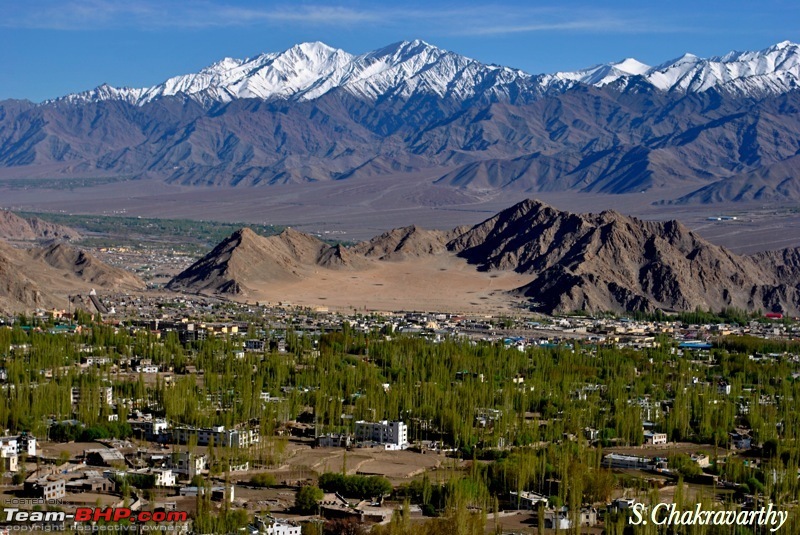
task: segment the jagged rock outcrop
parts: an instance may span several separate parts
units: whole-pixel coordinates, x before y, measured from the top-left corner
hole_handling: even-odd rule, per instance
[[[131,272],[104,263],[87,252],[62,243],[56,243],[44,248],[32,249],[27,251],[33,259],[38,260],[57,270],[72,275],[79,280],[103,288],[113,288],[129,290],[141,290],[145,288],[145,283]]]
[[[791,253],[764,254],[756,258],[736,255],[724,248],[707,242],[676,221],[659,222],[643,221],[611,211],[594,214],[575,214],[559,211],[542,203],[530,200],[518,204],[477,225],[450,243],[449,248],[482,270],[510,269],[532,275],[532,281],[518,290],[537,304],[538,308],[551,312],[581,309],[592,311],[615,310],[692,310],[696,308],[719,310],[729,306],[751,310],[765,308],[796,312],[799,307],[797,281],[800,272]],[[789,260],[779,263],[777,258]]]

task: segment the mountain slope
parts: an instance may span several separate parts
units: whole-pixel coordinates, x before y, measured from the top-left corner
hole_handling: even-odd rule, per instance
[[[800,156],[794,156],[760,168],[719,180],[672,201],[673,204],[706,204],[730,201],[739,202],[747,202],[754,201],[774,203],[788,203],[800,198],[800,174],[797,170],[800,165]]]
[[[73,276],[82,282],[103,288],[115,288],[129,290],[142,290],[146,287],[142,280],[126,270],[108,265],[86,252],[62,243],[57,243],[47,247],[29,250],[28,254],[35,260],[39,260],[45,264],[57,270]]]
[[[669,310],[720,309],[731,307],[749,310],[779,310],[796,315],[800,309],[800,249],[740,257],[721,247],[710,244],[675,221],[663,222],[642,221],[610,211],[595,214],[572,214],[530,199],[507,209],[477,225],[448,232],[424,230],[414,226],[394,230],[348,248],[339,245],[329,246],[311,236],[292,231],[264,239],[245,229],[236,232],[198,262],[172,280],[168,286],[172,290],[240,295],[263,295],[263,289],[280,284],[287,300],[297,288],[331,278],[338,281],[333,292],[346,296],[360,279],[374,281],[371,295],[377,299],[383,287],[396,284],[379,276],[407,276],[418,266],[426,267],[402,286],[406,296],[424,307],[429,298],[421,288],[429,288],[434,277],[439,291],[456,293],[464,291],[459,282],[442,289],[441,273],[491,272],[497,276],[514,272],[527,277],[506,299],[526,298],[535,308],[547,312],[586,311]],[[335,277],[333,273],[344,269],[353,274],[349,277]],[[381,270],[388,265],[403,265],[399,271]]]
[[[462,232],[465,228],[460,228],[450,232],[425,229],[415,226],[406,227],[391,230],[367,241],[357,244],[351,248],[353,253],[380,260],[398,260],[439,254],[445,252],[447,243]]]
[[[307,274],[307,270],[320,262],[329,264],[337,262],[335,255],[329,252],[330,246],[312,236],[290,229],[286,229],[278,235],[265,238],[258,235],[247,227],[235,232],[206,255],[172,280],[167,287],[172,290],[247,295],[251,286],[278,281],[299,280]],[[337,263],[347,263],[339,258]]]
[[[28,218],[21,217],[8,210],[0,210],[0,239],[19,241],[46,240],[75,240],[80,238],[80,234],[71,228],[45,221],[36,217]]]
[[[15,248],[0,239],[0,310],[7,312],[29,311],[35,308],[67,307],[67,294],[88,294],[91,289],[118,291],[136,291],[145,289],[145,284],[134,275],[126,271],[104,264],[89,254],[62,243],[58,243],[43,248],[21,249]]]
[[[675,221],[662,223],[642,221],[610,211],[595,215],[561,212],[541,203],[525,201],[474,227],[450,243],[448,247],[482,270],[510,269],[532,274],[532,281],[519,289],[520,293],[538,303],[540,308],[547,311],[584,310],[692,310],[698,307],[713,310],[734,307],[750,310],[775,308],[794,311],[800,307],[800,286],[767,261],[734,254],[721,247],[710,244]]]
[[[576,72],[533,76],[511,68],[487,65],[419,41],[398,43],[358,56],[317,43],[304,43],[285,51],[243,60],[227,58],[195,74],[176,77],[151,88],[127,89],[105,87],[38,105],[17,101],[0,101],[0,176],[110,176],[155,177],[178,184],[242,186],[314,182],[391,175],[472,190],[577,191],[618,194],[657,189],[670,201],[673,188],[692,186],[698,191],[720,181],[764,178],[763,171],[800,154],[800,91],[796,90],[800,47],[787,41],[758,52],[733,53],[707,60],[688,55],[653,68],[629,59]],[[705,203],[750,198],[734,188],[723,187],[693,197]],[[776,185],[776,196],[793,196],[794,188]]]

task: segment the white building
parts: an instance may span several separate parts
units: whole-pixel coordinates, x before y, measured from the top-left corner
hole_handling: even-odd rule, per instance
[[[29,456],[36,456],[37,447],[37,442],[35,437],[26,433],[19,434],[21,435],[0,437],[0,447],[4,447],[8,446],[14,449],[15,453],[19,455],[25,454]]]
[[[176,476],[171,469],[156,469],[152,471],[155,478],[155,487],[172,487],[176,485]]]
[[[16,448],[13,446],[4,445],[0,447],[0,464],[2,464],[3,471],[8,472],[17,472],[19,468],[18,456],[16,452]]]
[[[569,511],[566,506],[558,508],[548,509],[544,510],[544,528],[553,530],[569,530],[572,524],[569,518]]]
[[[85,360],[87,366],[111,364],[111,360],[110,357],[104,356],[88,356]]]
[[[216,446],[234,447],[245,448],[250,446],[259,442],[260,438],[258,429],[254,428],[230,429],[226,430],[224,426],[216,426],[208,428],[197,428],[184,426],[173,428],[173,438],[177,443],[184,444],[190,442],[192,437],[196,437],[197,445],[205,446],[213,443]]]
[[[335,434],[332,433],[319,436],[316,439],[316,447],[338,447],[347,448],[352,445],[352,440],[350,435],[346,434]]]
[[[357,441],[366,443],[370,442],[380,444],[384,446],[386,450],[402,450],[408,448],[408,439],[407,426],[403,422],[397,421],[390,422],[385,420],[378,422],[368,422],[362,420],[355,422],[355,435]]]
[[[171,455],[169,465],[174,472],[185,476],[190,479],[207,469],[207,458],[203,455],[199,455],[187,452],[179,452]]]
[[[64,498],[66,494],[66,485],[64,479],[50,479],[44,477],[39,479],[30,479],[25,481],[24,486],[24,491],[27,496],[48,500],[52,500]]]
[[[266,516],[256,515],[254,520],[254,524],[259,533],[265,533],[268,535],[301,535],[302,530],[299,524],[265,515]]]
[[[644,440],[645,444],[652,445],[660,445],[667,444],[667,433],[657,433],[649,431],[645,431],[644,434]]]
[[[161,435],[166,433],[168,426],[168,422],[164,419],[146,418],[133,419],[129,419],[128,422],[132,429],[140,431],[148,440],[158,440]]]

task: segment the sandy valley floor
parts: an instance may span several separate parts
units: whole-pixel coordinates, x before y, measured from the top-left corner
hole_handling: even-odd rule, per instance
[[[243,299],[250,302],[281,302],[314,307],[327,307],[332,310],[425,310],[496,313],[509,312],[513,302],[505,292],[530,282],[531,276],[510,272],[481,273],[462,260],[448,255],[438,257],[400,261],[375,262],[373,267],[360,271],[327,269],[321,268],[302,281],[275,283],[252,289]]]

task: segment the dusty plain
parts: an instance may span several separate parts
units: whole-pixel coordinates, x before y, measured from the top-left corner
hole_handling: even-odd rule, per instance
[[[208,220],[289,226],[325,238],[351,242],[368,239],[389,229],[415,224],[424,228],[445,229],[478,223],[525,198],[537,198],[559,209],[577,212],[598,212],[610,208],[642,219],[657,220],[677,219],[706,239],[740,253],[800,246],[800,208],[797,204],[780,206],[762,203],[695,205],[657,205],[652,203],[686,193],[696,186],[621,195],[467,190],[432,184],[438,174],[390,175],[326,182],[245,188],[178,186],[151,179],[86,182],[79,186],[67,188],[53,187],[54,180],[0,180],[0,207],[14,210]],[[708,217],[736,216],[736,221],[709,221]]]
[[[437,257],[396,261],[376,262],[368,268],[359,271],[319,269],[301,280],[289,281],[275,281],[252,288],[243,300],[247,302],[288,302],[293,305],[327,308],[331,310],[431,310],[455,312],[509,313],[515,302],[505,293],[530,282],[531,276],[508,271],[487,273],[477,271],[465,261],[451,254]]]

